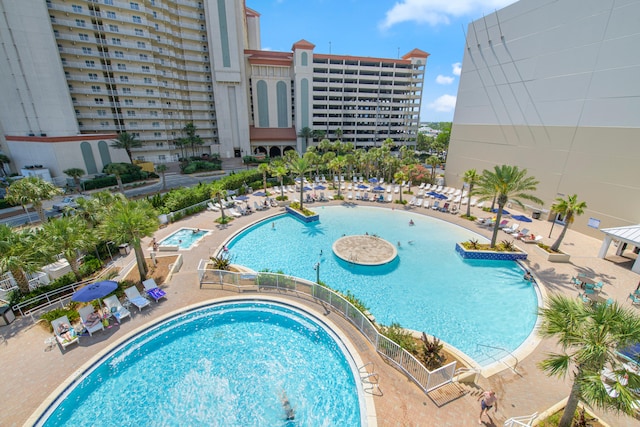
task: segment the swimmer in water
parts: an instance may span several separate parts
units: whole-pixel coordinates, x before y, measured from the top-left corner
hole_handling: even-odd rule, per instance
[[[283,408],[285,412],[285,418],[287,421],[294,420],[295,418],[295,413],[291,405],[285,392],[283,391],[282,393],[281,400]]]

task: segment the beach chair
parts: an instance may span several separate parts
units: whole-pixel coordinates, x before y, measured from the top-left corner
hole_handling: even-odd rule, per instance
[[[417,208],[420,208],[421,207],[423,203],[423,199],[422,198],[418,198],[414,206]]]
[[[91,314],[95,312],[95,308],[91,305],[87,305],[79,309],[78,312],[80,316],[81,323],[90,336],[95,332],[102,330],[104,330],[104,326],[101,319],[96,323],[91,323],[88,319]]]
[[[208,202],[207,205],[207,210],[213,211],[215,212],[219,212],[219,208],[212,203],[213,202]]]
[[[66,347],[74,343],[79,343],[79,337],[74,329],[71,325],[69,321],[67,316],[63,316],[56,319],[51,322],[51,323],[57,343],[58,343],[63,351],[67,348]],[[67,325],[69,332],[71,336],[71,339],[66,339],[60,335],[60,324]]]
[[[449,210],[449,213],[454,214],[454,215],[458,213],[458,205],[454,203],[455,204],[452,204]]]
[[[433,205],[432,208],[434,210],[440,210],[440,202],[437,200],[436,200]]]
[[[121,323],[122,319],[127,318],[125,317],[130,317],[130,311],[123,306],[115,295],[113,295],[103,300],[103,301],[110,315],[114,317],[118,323]]]
[[[400,189],[399,185],[398,187],[397,185],[394,190],[394,193],[397,194],[399,193]]]
[[[509,234],[512,234],[516,232],[519,228],[519,223],[515,223],[509,227],[505,227],[501,230]]]
[[[485,203],[484,201],[481,202],[476,205],[477,209],[478,208],[482,209],[484,207]]]
[[[409,201],[408,205],[410,206],[414,206],[416,202],[417,198],[416,200],[416,197],[414,197]]]
[[[367,192],[366,191],[363,195],[362,200],[367,201],[371,200],[370,199],[369,193]]]
[[[387,202],[390,203],[393,201],[393,197],[390,193],[387,197]]]
[[[391,193],[392,189],[392,186],[390,185],[389,184],[386,188],[386,193]]]
[[[347,196],[347,197],[348,200],[352,200],[353,199],[353,195],[352,192],[349,192]]]
[[[126,289],[125,290],[125,294],[129,302],[135,306],[141,311],[145,307],[150,305],[150,301],[146,298],[141,295],[135,285],[131,287]]]
[[[156,301],[156,303],[162,298],[166,298],[166,292],[158,287],[153,277],[142,282],[143,284],[145,293]]]
[[[425,209],[429,209],[430,205],[430,201],[429,200],[425,200],[424,203],[424,207]]]
[[[634,305],[640,305],[640,297],[637,296],[632,293],[630,293],[628,298],[631,299],[631,304]]]
[[[538,243],[542,241],[543,237],[544,236],[538,235],[534,237],[536,238],[527,237],[529,238],[521,238],[522,241],[526,243]]]
[[[441,212],[449,212],[450,203],[447,202],[446,201],[442,207],[438,209]]]
[[[509,222],[509,220],[501,220],[501,221],[498,227],[500,229],[507,227],[507,226]]]

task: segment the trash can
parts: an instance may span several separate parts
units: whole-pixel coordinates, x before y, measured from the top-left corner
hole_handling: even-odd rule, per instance
[[[119,253],[122,255],[127,255],[130,253],[130,249],[129,244],[121,244],[123,245],[119,245]]]
[[[541,212],[539,211],[535,211],[533,212],[532,213],[532,218],[535,219],[540,219]]]
[[[8,325],[11,323],[15,320],[15,316],[13,312],[10,308],[9,305],[3,305],[5,306],[0,306],[0,326],[3,326]]]

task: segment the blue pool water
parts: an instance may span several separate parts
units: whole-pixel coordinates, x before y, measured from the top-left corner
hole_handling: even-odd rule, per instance
[[[189,249],[195,244],[210,231],[208,230],[203,230],[188,228],[181,228],[168,236],[158,243],[161,245],[177,245],[181,249]]]
[[[68,394],[46,421],[45,426],[155,425],[172,426],[361,426],[360,399],[351,364],[339,340],[319,323],[296,309],[275,303],[255,302],[233,302],[206,307],[163,322],[115,350],[81,380]],[[294,421],[287,421],[282,400],[284,392],[295,415]]]
[[[311,206],[320,216],[320,222],[305,224],[289,215],[283,215],[256,225],[242,232],[227,245],[233,263],[245,265],[257,271],[281,272],[314,281],[316,277],[315,264],[320,261],[320,279],[331,287],[343,292],[350,291],[366,304],[378,322],[387,325],[397,321],[404,327],[434,335],[461,350],[483,365],[490,363],[492,358],[506,353],[490,348],[496,347],[512,351],[522,344],[532,331],[536,321],[537,297],[533,285],[523,279],[523,270],[513,261],[463,260],[455,251],[455,243],[475,238],[484,241],[483,237],[461,227],[430,217],[397,210],[358,206]],[[357,266],[339,259],[332,252],[332,243],[342,235],[376,234],[393,244],[400,242],[397,259],[381,266]],[[416,226],[408,226],[410,218]]]

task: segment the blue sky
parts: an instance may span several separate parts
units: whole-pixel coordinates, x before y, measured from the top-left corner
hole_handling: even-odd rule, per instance
[[[247,6],[261,14],[261,41],[263,49],[288,52],[296,41],[304,39],[314,44],[316,53],[395,58],[417,48],[429,53],[424,85],[421,121],[452,121],[454,110],[467,27],[470,22],[516,1],[514,0],[400,0],[394,1],[381,0],[246,0]]]

